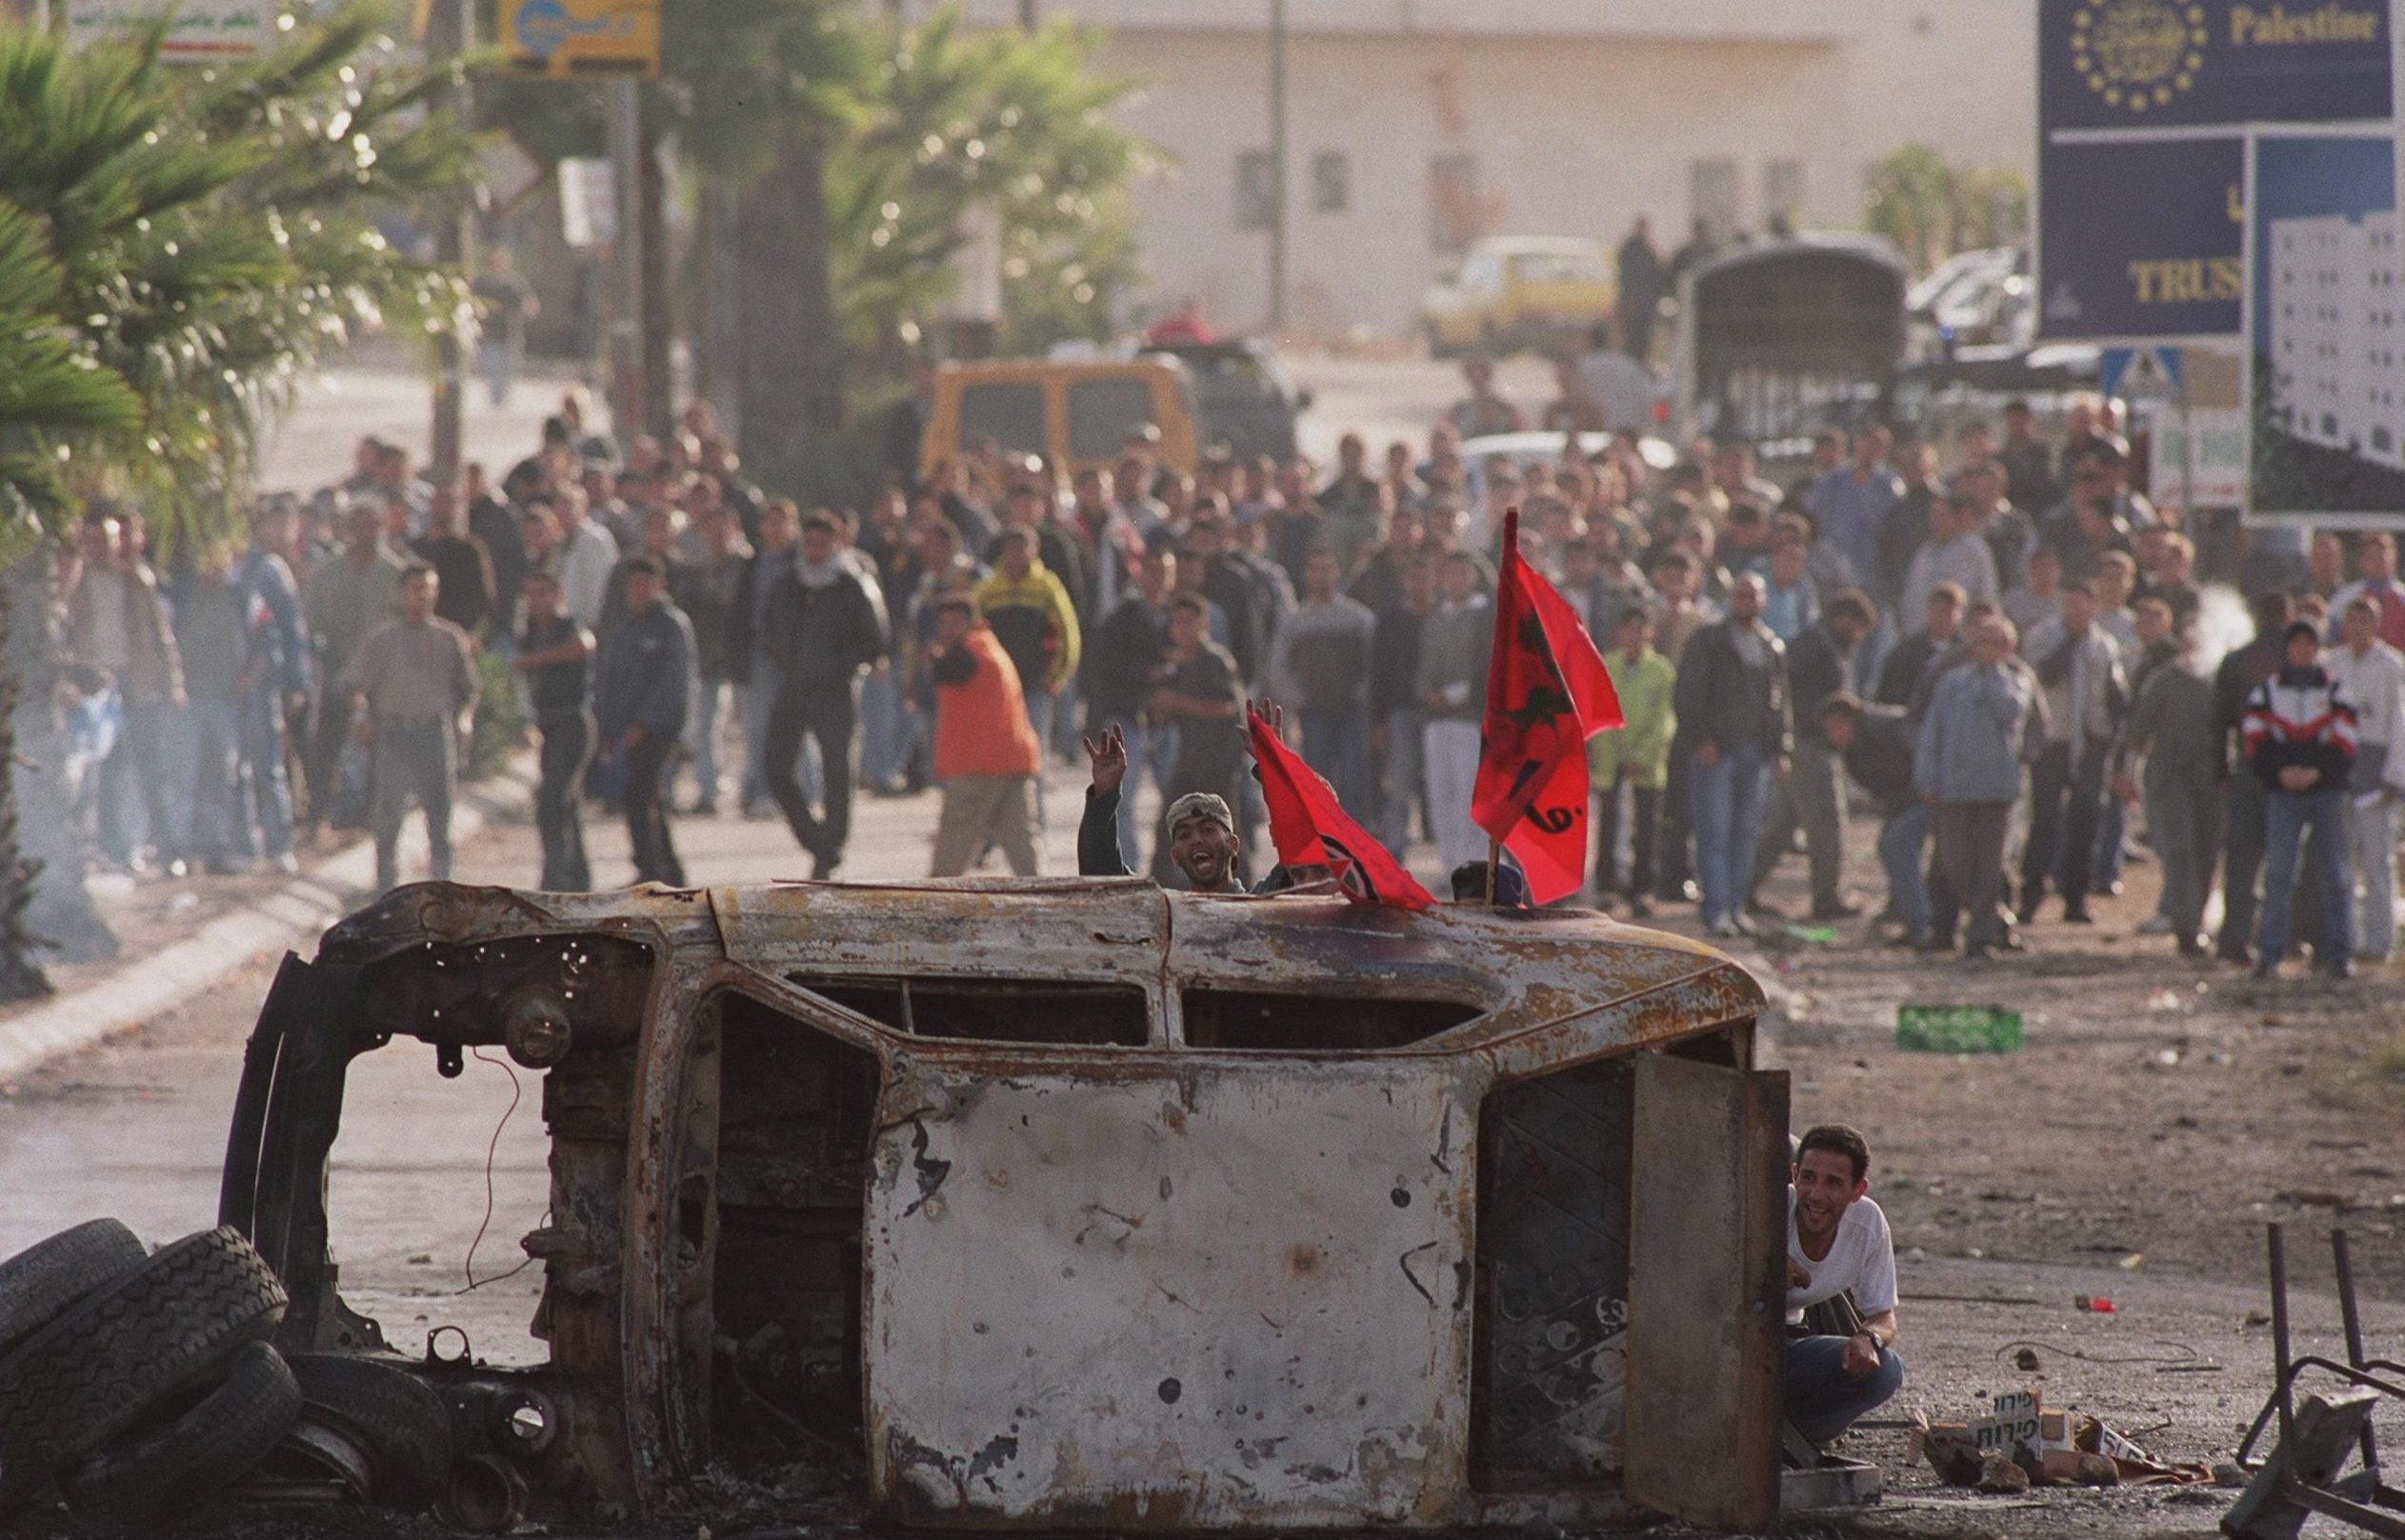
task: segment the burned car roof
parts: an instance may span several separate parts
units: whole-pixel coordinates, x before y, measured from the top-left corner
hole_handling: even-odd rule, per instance
[[[1552,1026],[1652,1002],[1623,1026],[1628,1046],[1758,1010],[1762,990],[1742,968],[1705,945],[1577,910],[1508,910],[1463,904],[1413,912],[1322,897],[1221,897],[1167,890],[1133,877],[769,885],[564,895],[437,883],[406,887],[327,931],[320,958],[358,963],[414,944],[495,942],[555,931],[614,932],[683,951],[698,950],[774,977],[810,973],[1170,984],[1182,989],[1296,990],[1364,999],[1443,1000],[1460,1008],[1459,1026],[1433,1050],[1504,1049]]]

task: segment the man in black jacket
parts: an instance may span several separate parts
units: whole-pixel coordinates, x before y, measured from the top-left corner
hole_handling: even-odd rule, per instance
[[[1168,601],[1174,587],[1178,557],[1166,546],[1145,553],[1135,589],[1104,617],[1083,650],[1078,680],[1086,705],[1086,722],[1095,730],[1095,741],[1115,741],[1130,769],[1149,770],[1156,790],[1165,793],[1178,750],[1174,724],[1152,722],[1145,713],[1168,646]],[[1140,853],[1134,816],[1135,788],[1115,802],[1118,846],[1133,861]]]
[[[1875,611],[1865,595],[1850,589],[1832,597],[1819,620],[1805,629],[1789,647],[1787,665],[1795,728],[1794,759],[1789,773],[1775,780],[1760,839],[1754,847],[1747,908],[1758,908],[1754,896],[1800,828],[1804,835],[1811,878],[1813,921],[1823,922],[1858,915],[1860,909],[1840,890],[1845,835],[1843,786],[1832,744],[1821,734],[1821,708],[1830,698],[1852,691],[1854,651],[1875,625]]]
[[[1675,696],[1681,734],[1691,746],[1689,765],[1692,810],[1704,927],[1714,937],[1739,933],[1747,925],[1739,910],[1754,849],[1758,839],[1768,777],[1790,751],[1791,731],[1785,648],[1760,620],[1764,590],[1760,575],[1746,571],[1730,584],[1728,618],[1695,632],[1681,655]]]
[[[885,654],[889,643],[882,598],[839,551],[840,527],[832,515],[816,510],[802,521],[798,561],[773,570],[763,607],[761,651],[777,662],[776,691],[768,717],[763,771],[770,791],[803,850],[812,856],[812,880],[830,878],[839,867],[848,838],[858,682],[862,670]],[[818,748],[824,800],[823,812],[813,815],[800,780],[800,756],[806,733]]]
[[[601,742],[620,758],[623,769],[622,805],[629,829],[637,880],[683,888],[686,877],[671,833],[665,773],[686,722],[693,664],[693,643],[689,621],[667,597],[665,568],[651,556],[637,556],[625,565],[625,618],[601,643],[594,677],[594,716]]]
[[[2257,884],[2265,862],[2269,790],[2263,780],[2244,769],[2239,735],[2248,702],[2257,687],[2279,672],[2284,663],[2284,633],[2292,619],[2290,597],[2283,591],[2259,593],[2252,602],[2255,632],[2253,641],[2223,657],[2213,681],[2217,741],[2225,745],[2223,770],[2227,793],[2224,805],[2223,884],[2225,917],[2215,944],[2220,959],[2242,964],[2250,963],[2257,914]],[[2203,878],[2208,892],[2212,884],[2209,865]]]

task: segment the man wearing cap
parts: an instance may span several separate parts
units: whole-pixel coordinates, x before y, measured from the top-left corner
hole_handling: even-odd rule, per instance
[[[1226,895],[1248,891],[1234,870],[1240,845],[1232,810],[1226,798],[1209,791],[1191,791],[1171,801],[1166,819],[1166,846],[1171,863],[1185,876],[1192,891]],[[1129,762],[1121,729],[1114,723],[1097,739],[1085,739],[1093,772],[1078,833],[1079,871],[1088,877],[1134,875],[1120,846],[1117,811]]]

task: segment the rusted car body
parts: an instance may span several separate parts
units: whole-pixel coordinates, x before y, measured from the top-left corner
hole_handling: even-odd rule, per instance
[[[291,1287],[288,1347],[383,1352],[380,1329],[344,1305],[327,1248],[326,1172],[351,1059],[410,1037],[451,1067],[473,1045],[498,1045],[544,1075],[551,1217],[522,1244],[544,1267],[544,1367],[420,1366],[454,1403],[534,1390],[556,1420],[538,1449],[505,1449],[535,1518],[691,1508],[715,1477],[816,1463],[862,1518],[905,1530],[1427,1530],[1617,1520],[1650,1507],[1706,1523],[1764,1524],[1775,1513],[1786,1083],[1752,1069],[1758,986],[1713,950],[1589,914],[1448,907],[1418,915],[1313,898],[1218,900],[1126,881],[777,887],[567,896],[435,884],[404,889],[329,931],[313,962],[288,959],[253,1037],[224,1173],[224,1219],[251,1233]]]

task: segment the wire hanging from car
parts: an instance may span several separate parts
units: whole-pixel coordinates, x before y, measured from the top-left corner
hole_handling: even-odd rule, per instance
[[[498,1142],[522,1100],[522,1086],[513,1067],[503,1057],[491,1055],[480,1046],[471,1050],[474,1059],[502,1068],[511,1083],[511,1098],[492,1132],[484,1168],[485,1209],[462,1267],[467,1285],[460,1292],[471,1292],[484,1286],[504,1281],[525,1270],[536,1259],[531,1255],[505,1272],[478,1280],[473,1272],[473,1260],[493,1217],[495,1206],[494,1173]]]

